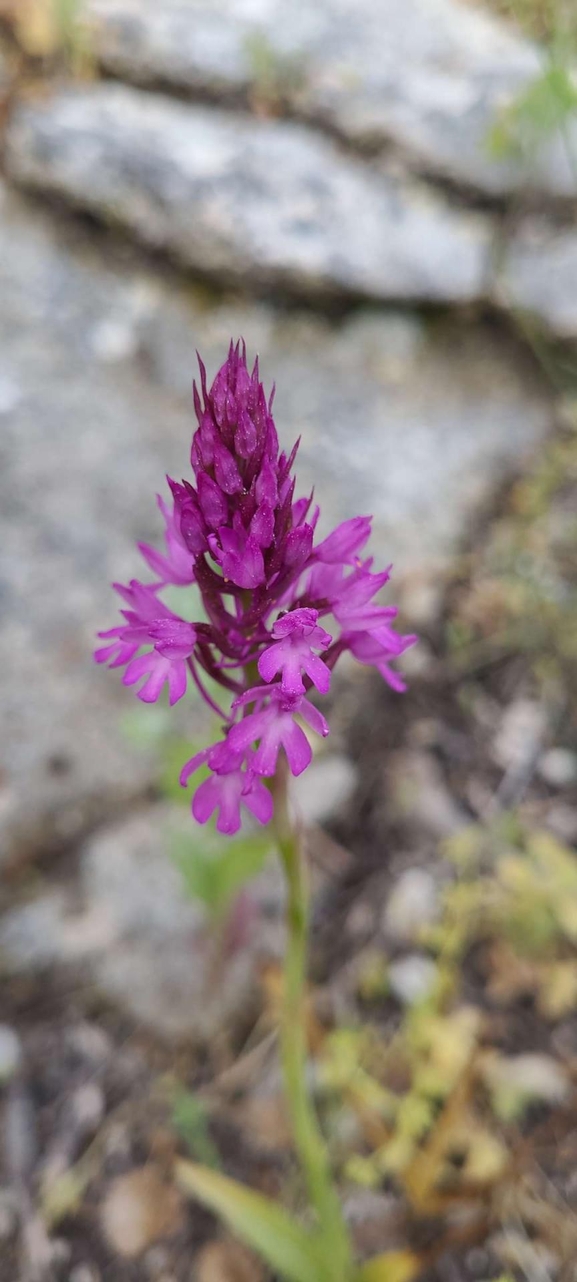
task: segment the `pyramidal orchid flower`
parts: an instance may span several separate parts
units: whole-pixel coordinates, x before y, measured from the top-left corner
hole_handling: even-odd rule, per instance
[[[249,372],[244,344],[231,345],[227,358],[209,387],[205,367],[199,358],[200,385],[192,388],[197,423],[190,454],[192,473],[181,481],[168,478],[171,501],[157,500],[164,523],[164,549],[138,544],[153,581],[114,585],[122,600],[121,624],[98,634],[104,643],[95,653],[96,662],[124,670],[123,680],[144,702],[156,702],[166,686],[170,705],[184,697],[190,679],[223,722],[223,738],[185,764],[180,779],[185,787],[202,763],[210,772],[193,794],[192,812],[200,824],[216,813],[219,832],[238,832],[243,807],[265,825],[273,816],[273,797],[264,780],[276,775],[281,753],[295,777],[308,768],[313,755],[306,728],[323,737],[330,733],[326,719],[307,696],[313,689],[320,697],[329,693],[332,669],[342,653],[348,651],[361,663],[375,668],[395,691],[405,689],[394,663],[417,638],[398,634],[392,626],[397,610],[380,602],[379,595],[390,576],[390,568],[375,573],[371,557],[361,559],[371,533],[370,516],[351,517],[315,543],[319,510],[310,496],[296,497],[294,470],[298,441],[290,453],[281,451],[272,411],[273,396],[266,397],[257,362]],[[205,619],[201,621],[175,614],[162,599],[165,588],[187,588],[194,582],[202,597]],[[228,711],[218,706],[206,688],[205,677],[218,684],[228,697]],[[256,671],[263,684],[253,685]]]
[[[126,623],[97,635],[110,643],[96,650],[95,658],[98,663],[108,663],[110,667],[125,667],[123,682],[126,686],[135,685],[144,677],[138,696],[145,702],[156,702],[165,683],[169,690],[169,701],[172,705],[185,695],[187,683],[187,659],[192,655],[196,641],[196,631],[193,625],[175,615],[158,599],[156,585],[145,586],[134,579],[129,586],[114,585],[131,609],[120,611]]]
[[[258,661],[258,671],[264,681],[271,682],[280,672],[281,676],[281,692],[285,695],[304,695],[305,689],[301,673],[305,673],[320,693],[327,694],[330,687],[330,670],[320,657],[313,652],[313,648],[326,650],[332,639],[330,634],[317,625],[318,611],[310,608],[300,608],[292,611],[278,619],[273,625],[271,633],[274,643],[263,651]]]
[[[191,775],[203,764],[208,764],[212,773],[197,789],[192,801],[192,812],[198,823],[204,823],[218,810],[217,826],[217,831],[230,836],[238,831],[241,825],[241,805],[245,806],[261,824],[267,824],[273,816],[273,800],[270,792],[252,767],[252,755],[243,750],[236,751],[224,740],[202,751],[185,764],[180,775],[181,786],[186,786]]]

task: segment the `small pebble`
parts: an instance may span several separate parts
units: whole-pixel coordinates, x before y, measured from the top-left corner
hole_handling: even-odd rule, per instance
[[[390,810],[437,838],[446,838],[461,830],[469,821],[469,817],[454,798],[446,783],[443,771],[431,751],[402,749],[392,753],[387,760],[384,779]]]
[[[401,599],[403,614],[409,618],[412,624],[420,628],[434,623],[439,616],[442,606],[443,599],[440,584],[407,576],[407,580],[402,587]]]
[[[238,1243],[225,1240],[208,1243],[199,1253],[194,1261],[190,1277],[192,1282],[262,1282],[263,1270],[259,1260]]]
[[[423,676],[433,671],[436,663],[434,652],[429,644],[423,639],[419,639],[419,644],[411,647],[407,650],[403,658],[403,671],[406,677],[410,677],[412,679]]]
[[[131,1156],[132,1142],[130,1132],[128,1126],[122,1122],[113,1122],[106,1129],[103,1146],[105,1157],[117,1161],[120,1159],[127,1159]]]
[[[104,1235],[110,1246],[120,1255],[126,1258],[134,1258],[140,1255],[157,1240],[172,1233],[180,1227],[182,1220],[182,1204],[180,1196],[175,1187],[165,1182],[153,1167],[149,1166],[129,1173],[116,1179],[110,1187],[101,1210],[101,1222]]]
[[[353,905],[347,916],[347,934],[356,940],[362,940],[368,937],[374,932],[376,921],[375,904],[359,898]]]
[[[295,809],[305,825],[321,824],[342,811],[350,800],[356,786],[358,775],[353,763],[346,755],[328,754],[314,760],[310,769],[291,781],[290,797]]]
[[[390,965],[388,975],[391,992],[402,1005],[411,1006],[427,998],[431,992],[437,979],[438,973],[435,963],[429,958],[420,954],[413,954],[395,961]]]
[[[538,1053],[528,1053],[510,1057],[501,1056],[488,1066],[488,1078],[490,1086],[497,1092],[518,1093],[519,1097],[553,1106],[561,1104],[567,1100],[570,1094],[570,1082],[565,1069],[550,1055]]]
[[[72,1249],[70,1242],[62,1238],[49,1238],[52,1263],[57,1269],[69,1263]]]
[[[81,1023],[70,1029],[67,1035],[67,1043],[71,1051],[81,1060],[94,1067],[101,1066],[109,1060],[113,1053],[113,1045],[107,1033],[97,1025],[88,1023]]]
[[[506,707],[503,713],[499,728],[493,742],[493,756],[498,765],[505,770],[513,770],[520,769],[528,757],[541,742],[545,733],[547,724],[545,711],[542,705],[533,700],[519,697]]]
[[[469,1271],[476,1277],[483,1278],[488,1274],[490,1263],[488,1252],[480,1247],[474,1247],[466,1254],[466,1265]]]
[[[553,788],[560,789],[571,786],[577,779],[577,755],[566,749],[558,747],[550,749],[541,756],[538,767],[538,772],[542,779]]]
[[[68,1282],[101,1282],[101,1274],[95,1265],[91,1263],[81,1263],[73,1268],[69,1276]]]
[[[558,800],[547,812],[547,826],[560,840],[571,844],[577,841],[577,807],[567,805]]]
[[[0,1086],[8,1082],[16,1073],[21,1066],[22,1058],[22,1047],[19,1037],[11,1027],[5,1024],[0,1024]]]
[[[4,1110],[3,1123],[3,1140],[5,1161],[9,1178],[13,1181],[27,1180],[31,1175],[36,1164],[38,1153],[38,1145],[36,1127],[36,1112],[29,1094],[19,1083],[13,1082],[10,1087]]]
[[[87,1082],[76,1089],[70,1102],[71,1115],[76,1129],[82,1137],[95,1132],[100,1124],[105,1112],[105,1101],[103,1091],[96,1082]]]
[[[151,1279],[151,1282],[158,1282],[166,1272],[169,1266],[170,1260],[170,1254],[165,1246],[161,1245],[151,1248],[146,1254],[143,1262],[147,1277]]]
[[[419,868],[412,868],[405,871],[393,887],[384,906],[383,924],[386,934],[400,942],[413,942],[417,940],[421,930],[435,922],[439,913],[439,899],[438,890],[434,879],[430,872]]]

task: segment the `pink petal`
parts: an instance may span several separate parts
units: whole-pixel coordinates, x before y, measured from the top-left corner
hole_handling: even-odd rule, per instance
[[[169,661],[165,660],[158,656],[158,660],[152,668],[149,676],[141,688],[137,693],[138,698],[147,703],[152,703],[157,701],[165,684],[169,679],[171,668]]]
[[[252,687],[232,702],[233,709],[246,705],[247,703],[259,701],[264,696],[268,696],[272,693],[267,685]]]
[[[216,826],[218,831],[225,835],[234,835],[241,828],[240,803],[240,782],[234,792],[229,782],[233,777],[224,775],[223,779],[227,781],[228,787],[221,791],[220,802],[220,811]]]
[[[174,617],[169,619],[155,620],[150,627],[149,632],[150,637],[155,641],[155,648],[159,654],[168,659],[184,659],[191,655],[196,641],[196,631],[193,625],[183,620]]]
[[[407,683],[400,674],[395,671],[386,662],[378,665],[378,669],[381,675],[390,687],[395,691],[399,693],[404,693],[407,689]]]
[[[281,723],[278,717],[265,728],[265,729],[253,760],[253,768],[256,774],[271,777],[276,773],[278,754],[281,742]]]
[[[302,658],[302,665],[304,670],[320,693],[325,694],[329,692],[331,681],[331,673],[329,669],[322,659],[310,652],[308,656]]]
[[[190,777],[206,760],[210,749],[204,749],[186,762],[181,771],[179,778],[180,786],[186,787]]]
[[[120,640],[116,639],[113,643],[107,646],[96,649],[93,655],[95,661],[100,664],[108,662],[109,658],[116,654],[121,646]]]
[[[371,517],[358,516],[342,522],[315,550],[317,556],[320,561],[331,563],[346,562],[366,544],[371,532]]]
[[[306,699],[303,699],[298,709],[298,713],[307,724],[318,734],[325,737],[330,733],[330,728],[324,717],[314,705]]]
[[[168,673],[169,699],[170,706],[173,706],[185,695],[187,686],[187,667],[183,660],[171,661]]]
[[[258,670],[259,674],[265,682],[271,682],[282,667],[286,650],[284,642],[280,641],[271,646],[260,655],[258,662]]]
[[[218,789],[218,783],[215,776],[212,776],[201,784],[194,795],[192,802],[192,813],[197,822],[202,824],[206,823],[220,803],[220,795]]]
[[[283,664],[281,687],[282,693],[295,696],[302,695],[305,689],[301,674],[301,667],[305,666],[307,654],[302,654],[300,648],[288,646]]]
[[[287,718],[282,724],[282,740],[291,772],[295,776],[300,775],[309,765],[312,759],[312,750],[308,740],[301,727],[291,719]]]
[[[123,678],[123,684],[127,686],[133,685],[142,677],[150,673],[151,661],[154,662],[153,655],[154,651],[149,651],[133,659],[128,666]]]
[[[244,752],[263,734],[270,722],[269,708],[260,712],[250,714],[240,722],[233,726],[229,732],[227,741],[231,749],[238,752]]]
[[[261,824],[267,824],[271,819],[273,815],[274,805],[272,796],[269,790],[266,786],[260,779],[255,778],[248,792],[244,793],[242,799],[246,806]]]

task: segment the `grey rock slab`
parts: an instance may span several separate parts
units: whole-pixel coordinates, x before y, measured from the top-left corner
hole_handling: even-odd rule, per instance
[[[83,982],[94,987],[160,1036],[204,1040],[243,1021],[256,993],[258,965],[268,953],[271,936],[278,947],[284,903],[283,879],[268,867],[252,884],[249,916],[243,930],[244,907],[240,907],[234,943],[220,959],[215,950],[215,937],[201,904],[186,897],[184,884],[170,853],[175,840],[207,843],[211,837],[193,826],[188,810],[161,805],[137,812],[128,819],[109,825],[87,842],[81,854],[78,878],[63,891],[51,891],[9,910],[0,921],[0,955],[6,973],[36,973],[50,966],[74,971],[81,994]]]
[[[96,912],[110,925],[111,941],[96,953],[93,963],[96,983],[136,1018],[166,1036],[193,1036],[203,1040],[237,1025],[255,997],[258,924],[250,934],[251,948],[245,943],[222,960],[219,980],[215,980],[219,964],[214,951],[214,940],[201,905],[185,898],[182,880],[170,858],[170,816],[164,809],[141,814],[95,838],[87,847],[82,861],[87,910],[92,918]],[[204,839],[194,827],[187,811],[174,830],[197,841]]]
[[[342,153],[334,142],[301,125],[282,121],[266,121],[189,105],[127,87],[102,84],[90,88],[65,88],[46,102],[17,106],[9,125],[6,158],[9,175],[25,186],[56,194],[74,205],[123,225],[150,246],[169,252],[188,267],[220,279],[283,289],[302,295],[330,295],[445,303],[477,300],[485,294],[491,226],[482,216],[456,210],[424,188],[380,172]]]
[[[495,289],[496,300],[510,312],[529,313],[544,325],[553,335],[562,339],[575,340],[577,336],[577,231],[572,227],[559,228],[547,222],[532,220],[518,226],[504,252],[497,275]]]
[[[556,197],[574,196],[577,184],[564,138],[548,138],[526,161],[491,154],[488,140],[493,124],[543,70],[542,54],[516,31],[482,9],[458,0],[321,0],[292,0],[289,21],[285,3],[275,0],[189,0],[88,0],[87,12],[93,46],[100,61],[112,74],[143,84],[164,84],[192,94],[248,95],[255,104],[277,103],[335,130],[354,144],[388,147],[391,143],[409,162],[441,178],[462,183],[488,196],[505,196],[526,188]]]
[[[180,469],[186,460],[190,428],[188,412],[141,378],[136,367],[104,366],[93,357],[92,334],[104,316],[136,316],[147,303],[146,287],[136,276],[122,283],[103,260],[100,271],[72,253],[43,220],[4,196],[0,204],[0,495],[0,700],[3,728],[0,798],[0,859],[61,848],[145,791],[156,777],[155,753],[128,743],[122,721],[135,700],[91,661],[96,629],[114,625],[116,612],[109,583],[141,572],[134,540],[156,534],[157,524],[151,500],[168,465]]]

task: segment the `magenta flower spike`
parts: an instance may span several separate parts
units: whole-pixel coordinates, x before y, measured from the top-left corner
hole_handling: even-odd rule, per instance
[[[124,669],[123,681],[145,702],[156,702],[166,685],[170,705],[184,697],[190,679],[223,721],[222,739],[184,765],[180,780],[184,787],[202,763],[211,771],[195,790],[191,811],[200,824],[216,813],[218,831],[229,834],[239,831],[243,807],[264,825],[273,817],[273,798],[264,780],[276,774],[281,753],[293,775],[300,775],[311,763],[312,749],[303,725],[324,738],[329,732],[327,721],[307,696],[313,691],[322,696],[329,692],[332,670],[341,654],[347,650],[362,664],[375,667],[394,690],[404,690],[404,682],[393,664],[417,638],[398,634],[391,625],[397,611],[375,599],[390,577],[390,568],[374,573],[371,558],[360,559],[372,532],[370,516],[352,517],[315,544],[319,508],[310,496],[296,497],[293,470],[299,442],[289,454],[281,452],[272,412],[272,395],[267,399],[259,376],[258,361],[249,373],[244,342],[231,347],[210,388],[200,357],[200,389],[194,384],[193,399],[198,424],[191,445],[192,475],[181,482],[168,478],[170,502],[157,498],[164,523],[164,550],[138,544],[154,582],[115,585],[123,603],[121,624],[98,634],[105,643],[95,651],[96,662]],[[194,582],[200,592],[208,623],[175,614],[161,597],[167,586],[185,588]],[[206,676],[228,696],[228,711],[218,706],[204,685]],[[263,684],[253,685],[256,670]]]

